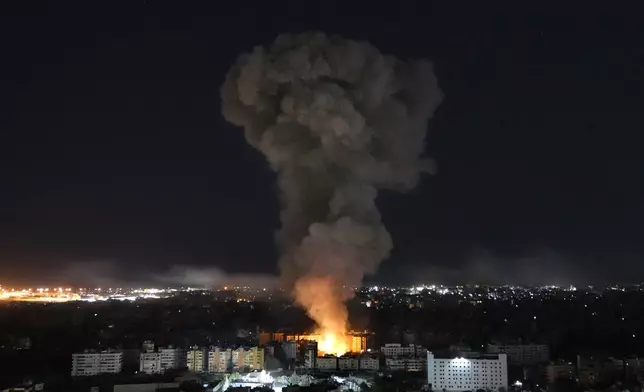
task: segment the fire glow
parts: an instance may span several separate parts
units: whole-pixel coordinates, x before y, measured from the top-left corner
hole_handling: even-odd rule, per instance
[[[347,334],[348,328],[348,313],[344,301],[344,296],[332,277],[314,277],[308,276],[300,279],[296,282],[294,294],[297,301],[306,309],[308,314],[316,323],[318,327],[314,334],[319,335],[318,349],[325,354],[342,355],[351,350],[349,342],[350,338]]]

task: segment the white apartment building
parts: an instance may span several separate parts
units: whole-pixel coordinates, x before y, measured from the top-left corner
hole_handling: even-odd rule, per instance
[[[139,363],[139,371],[146,374],[159,374],[163,372],[161,365],[161,353],[157,352],[142,352],[140,356]]]
[[[380,348],[382,353],[385,357],[393,358],[398,357],[425,357],[428,350],[419,345],[409,344],[411,345],[404,346],[400,344],[386,344]]]
[[[380,368],[380,362],[378,358],[365,355],[360,357],[359,362],[359,369],[365,371],[378,371]]]
[[[348,371],[353,370],[357,371],[359,368],[359,359],[355,357],[342,357],[338,358],[338,368],[341,370]]]
[[[159,353],[161,354],[161,368],[163,371],[171,369],[180,369],[186,367],[185,355],[185,351],[178,348],[169,347],[159,349]]]
[[[187,366],[189,371],[196,372],[205,372],[207,369],[207,364],[208,354],[206,350],[201,348],[195,347],[191,347],[187,352]]]
[[[541,363],[548,363],[550,355],[549,346],[544,344],[531,344],[509,345],[498,345],[490,344],[487,348],[487,353],[503,353],[507,354],[508,362],[511,364],[524,365],[533,365]]]
[[[121,372],[123,363],[123,352],[106,351],[101,352],[93,352],[77,353],[72,355],[72,365],[71,376],[90,376],[108,373],[112,373],[113,374]]]
[[[218,347],[214,347],[209,350],[208,355],[208,372],[213,373],[220,373],[230,371],[232,368],[232,349],[226,349]]]
[[[427,352],[427,367],[428,383],[432,390],[465,391],[471,391],[480,389],[497,391],[501,386],[507,390],[508,386],[507,375],[507,358],[506,354],[502,353],[492,356],[484,356],[476,358],[436,358],[432,352]]]
[[[334,371],[338,369],[338,357],[330,355],[329,356],[317,357],[315,363],[315,368],[322,371]]]

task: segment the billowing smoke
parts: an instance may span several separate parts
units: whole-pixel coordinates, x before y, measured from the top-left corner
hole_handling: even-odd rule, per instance
[[[347,328],[348,317],[345,302],[354,287],[359,285],[365,275],[374,273],[392,249],[392,239],[383,224],[375,202],[378,189],[410,190],[417,184],[421,173],[432,170],[431,161],[421,158],[428,122],[443,98],[431,65],[428,61],[405,62],[381,53],[371,44],[318,33],[306,33],[298,35],[281,35],[268,47],[255,47],[251,53],[240,56],[228,74],[221,90],[224,116],[230,122],[244,128],[247,142],[263,153],[278,176],[282,203],[281,224],[277,239],[282,249],[281,268],[283,277],[292,284],[295,299],[317,323],[323,337],[320,348],[325,351],[339,353],[347,350],[342,337]]]

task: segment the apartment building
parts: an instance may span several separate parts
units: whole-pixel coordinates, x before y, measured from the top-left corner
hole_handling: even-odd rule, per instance
[[[427,371],[428,383],[432,390],[465,391],[471,391],[480,389],[487,390],[497,390],[500,388],[507,390],[508,386],[507,363],[507,355],[503,353],[495,354],[482,355],[478,357],[437,358],[432,352],[427,352]]]
[[[122,372],[123,358],[123,353],[119,351],[103,351],[101,352],[92,352],[76,353],[72,355],[72,366],[71,375],[75,377],[78,376],[91,376],[108,373],[114,374]]]

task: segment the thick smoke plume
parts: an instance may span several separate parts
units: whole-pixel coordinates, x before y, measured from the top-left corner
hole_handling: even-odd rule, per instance
[[[428,121],[443,98],[431,65],[428,61],[405,62],[381,53],[370,44],[317,33],[306,33],[298,35],[281,35],[268,47],[255,47],[251,53],[240,56],[228,74],[221,90],[224,116],[230,122],[244,128],[247,142],[263,153],[278,176],[282,202],[281,223],[278,240],[282,250],[281,268],[284,278],[292,284],[295,298],[318,324],[322,338],[320,347],[323,351],[340,353],[347,350],[342,337],[347,328],[348,317],[345,302],[354,286],[358,286],[366,274],[373,274],[392,249],[392,239],[382,223],[375,201],[379,189],[409,190],[416,186],[422,172],[432,170],[431,161],[421,158]]]

